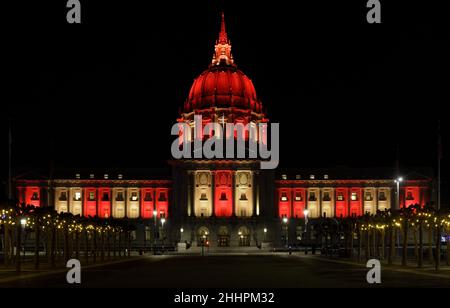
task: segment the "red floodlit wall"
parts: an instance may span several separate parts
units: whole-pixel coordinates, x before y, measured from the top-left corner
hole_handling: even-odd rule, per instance
[[[290,218],[291,216],[291,204],[292,190],[289,188],[279,188],[278,191],[278,198],[279,216],[282,217],[286,217]]]
[[[336,188],[335,205],[335,217],[339,218],[342,217],[346,217],[350,214],[348,213],[349,203],[349,192],[348,194],[349,189],[340,187]],[[339,200],[339,199],[342,194],[343,200]]]
[[[401,201],[400,206],[402,208],[406,206],[407,207],[417,204],[421,204],[420,195],[420,189],[421,188],[417,187],[405,186],[407,187],[402,187]]]
[[[111,217],[111,189],[109,188],[99,188],[98,191],[98,216],[101,218],[107,218]]]
[[[349,202],[350,206],[350,213],[349,211],[350,216],[361,216],[362,214],[362,188],[351,188],[350,191],[349,198],[350,198]],[[352,193],[356,193],[356,200],[351,200]]]
[[[40,188],[38,187],[31,187],[31,186],[25,188],[25,200],[24,200],[26,205],[31,205],[37,207],[41,206],[40,205],[41,194],[40,193]]]
[[[141,191],[141,217],[145,219],[149,219],[153,217],[154,204],[155,196],[155,192],[153,188],[142,188]]]
[[[83,213],[85,217],[89,216],[93,217],[97,215],[97,192],[96,188],[85,188],[84,191],[84,202]],[[93,195],[93,199],[90,198],[92,193]]]
[[[304,218],[304,211],[306,203],[306,189],[302,188],[294,188],[293,191],[292,201],[293,205],[293,215],[291,215],[295,218]],[[301,198],[300,199],[300,200],[297,199]]]
[[[169,189],[167,188],[156,188],[156,209],[158,213],[158,217],[165,216],[163,217],[168,217],[169,194]]]
[[[215,176],[215,200],[214,198],[215,215],[218,217],[232,217],[233,205],[232,182],[232,172],[228,170],[219,170],[221,171],[216,171]]]

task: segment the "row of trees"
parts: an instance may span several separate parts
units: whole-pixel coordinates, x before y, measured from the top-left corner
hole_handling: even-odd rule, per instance
[[[130,256],[131,248],[131,233],[135,228],[133,224],[126,220],[87,218],[75,216],[70,213],[58,213],[51,207],[37,207],[21,205],[17,206],[0,206],[0,221],[2,240],[3,261],[6,266],[15,266],[17,271],[21,271],[21,251],[23,241],[27,239],[27,235],[34,234],[34,268],[39,270],[42,259],[51,267],[55,267],[62,261],[66,262],[73,257],[77,259],[84,258],[84,264],[93,263],[119,257]],[[40,255],[43,250],[45,258]]]
[[[450,234],[450,216],[448,211],[438,211],[430,206],[413,205],[399,210],[378,211],[374,216],[368,214],[358,217],[352,217],[340,219],[323,218],[316,223],[317,229],[320,238],[325,238],[325,247],[338,246],[343,246],[347,255],[360,261],[375,258],[386,260],[392,265],[396,257],[398,249],[401,249],[401,264],[407,267],[408,259],[408,246],[412,241],[414,249],[414,254],[418,267],[423,267],[425,251],[429,262],[435,265],[438,270],[441,263],[441,239],[443,234]],[[447,256],[446,264],[450,266],[450,241],[446,240]],[[329,254],[328,248],[324,253]]]

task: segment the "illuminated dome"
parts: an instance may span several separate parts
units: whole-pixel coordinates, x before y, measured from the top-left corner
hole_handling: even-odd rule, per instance
[[[216,41],[215,50],[212,61],[208,69],[199,75],[194,81],[187,100],[184,105],[184,112],[189,113],[201,109],[206,109],[214,107],[221,108],[233,108],[251,111],[257,113],[262,113],[262,105],[257,97],[255,89],[252,82],[242,71],[238,70],[234,62],[231,52],[231,45],[226,34],[224,16],[222,13],[222,18],[221,29],[218,40]]]

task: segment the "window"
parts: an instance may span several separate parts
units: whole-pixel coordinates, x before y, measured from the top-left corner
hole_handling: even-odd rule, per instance
[[[152,196],[150,192],[146,192],[145,194],[144,201],[145,201],[147,202],[152,201]]]
[[[94,174],[90,174],[90,179],[94,179]]]
[[[301,175],[297,174],[296,176],[296,180],[300,180],[301,179]]]
[[[351,200],[353,201],[357,201],[358,200],[357,193],[356,192],[352,192],[351,195]]]
[[[137,192],[132,192],[131,195],[130,201],[138,201],[138,196]]]
[[[287,194],[283,192],[281,196],[281,201],[288,201],[288,199]]]
[[[63,191],[64,192],[61,192],[59,197],[59,201],[67,201],[67,192]]]
[[[132,241],[135,241],[136,239],[136,231],[131,231],[131,232],[130,236]]]
[[[287,180],[287,175],[285,174],[282,175],[282,180]]]
[[[381,201],[385,201],[387,200],[385,191],[380,191],[379,194],[379,200]]]
[[[295,195],[295,201],[302,201],[302,196],[300,192],[296,192]]]
[[[38,192],[33,192],[31,199],[32,200],[39,200],[39,197]]]
[[[116,199],[116,201],[124,201],[124,196],[123,192],[117,192]]]
[[[323,201],[331,201],[330,193],[328,192],[324,192]]]
[[[167,201],[167,198],[165,193],[161,193],[160,192],[158,201],[162,201],[163,202]],[[203,194],[202,195],[203,197]],[[205,195],[206,197],[206,194]]]
[[[240,199],[240,201],[247,201],[248,200],[245,193],[242,193]]]
[[[110,201],[109,198],[110,200],[109,196],[109,193],[105,192],[104,192],[102,196],[102,201]]]
[[[372,195],[370,192],[366,192],[365,195],[365,200],[368,201],[372,201],[373,200]]]
[[[340,201],[344,201],[345,200],[344,197],[343,193],[339,192],[337,196],[337,200]]]
[[[225,192],[222,192],[220,198],[221,201],[227,201],[227,197]]]
[[[316,195],[315,192],[310,192],[309,199],[309,201],[317,201]]]
[[[406,200],[414,200],[414,198],[411,191],[408,191],[407,193]]]
[[[329,178],[328,174],[325,174],[324,177],[324,179],[328,180]]]
[[[104,179],[108,179],[109,177],[109,175],[108,174],[104,174]]]
[[[75,192],[74,197],[74,201],[81,201],[81,192]]]
[[[208,199],[206,193],[202,193],[200,199],[202,201],[207,201]]]
[[[148,241],[151,239],[151,231],[149,226],[145,226],[145,240]]]
[[[121,180],[123,179],[123,175],[122,174],[118,174],[118,179]]]
[[[315,175],[310,175],[310,179],[313,180],[315,179]]]
[[[95,201],[95,192],[91,191],[90,193],[89,191],[89,196],[88,200],[91,201]]]
[[[81,177],[79,173],[78,173],[75,175],[76,179],[80,179]]]

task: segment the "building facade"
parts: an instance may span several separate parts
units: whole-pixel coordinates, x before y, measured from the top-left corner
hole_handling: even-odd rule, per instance
[[[166,245],[173,246],[183,242],[187,247],[259,247],[301,243],[305,229],[305,212],[312,225],[315,219],[326,217],[337,219],[417,204],[424,205],[430,201],[431,191],[431,179],[424,177],[409,177],[400,185],[400,197],[397,205],[397,186],[391,177],[343,176],[324,173],[298,173],[294,175],[280,174],[273,170],[262,170],[257,159],[182,159],[170,161],[168,165],[171,169],[170,179],[151,179],[151,170],[148,178],[138,178],[126,173],[75,173],[71,176],[48,179],[16,178],[16,189],[18,202],[37,206],[53,206],[57,212],[69,212],[75,215],[105,219],[127,219],[136,223],[137,228],[133,245],[141,247],[156,239]],[[238,133],[246,141],[253,137],[256,143],[267,142],[266,131],[251,135],[244,131],[224,132],[204,129],[210,123],[223,126],[227,123],[257,126],[268,121],[251,80],[238,69],[231,52],[231,46],[222,16],[221,28],[209,67],[195,79],[177,121],[190,128],[181,132],[180,147],[184,146],[183,142],[193,143],[196,139],[205,140],[214,136],[220,138],[236,138]],[[194,117],[202,115],[201,128],[197,127]]]

